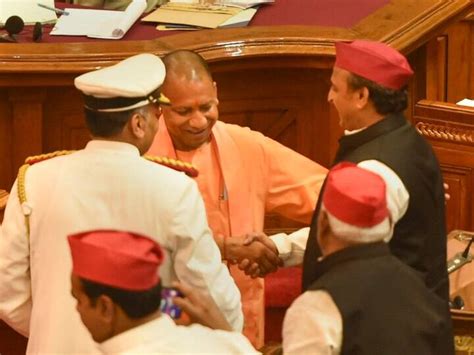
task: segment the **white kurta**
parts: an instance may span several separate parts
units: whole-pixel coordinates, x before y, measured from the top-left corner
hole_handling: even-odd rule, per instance
[[[196,324],[189,326],[177,326],[168,315],[162,313],[161,317],[115,336],[99,345],[99,347],[103,354],[114,354],[118,355],[135,354],[223,354],[259,354],[252,346],[246,337],[240,333],[215,330]]]
[[[26,173],[26,186],[27,206],[20,206],[15,182],[6,208],[0,241],[0,317],[19,332],[29,337],[28,353],[91,353],[96,347],[75,309],[75,301],[70,293],[70,283],[71,259],[66,237],[70,234],[93,229],[113,229],[133,231],[153,237],[164,248],[166,255],[165,261],[160,270],[163,285],[168,285],[173,280],[177,279],[210,293],[234,329],[241,331],[243,322],[239,292],[227,269],[221,262],[221,256],[208,227],[203,203],[195,182],[183,174],[141,158],[136,147],[123,143],[103,141],[92,141],[82,150],[67,156],[57,157],[31,166]],[[27,232],[23,211],[31,210],[29,238]]]
[[[394,171],[384,164],[376,160],[367,160],[356,164],[362,168],[368,170],[380,176],[384,181],[386,185],[386,195],[387,205],[392,223],[392,230],[389,236],[385,241],[388,242],[392,236],[394,224],[400,220],[406,212],[409,204],[409,193],[401,180]],[[277,247],[280,257],[283,261],[285,266],[301,265],[302,264],[310,229],[309,227],[305,227],[290,234],[281,233],[270,236],[270,237]]]
[[[317,290],[313,291],[306,291],[295,300],[286,312],[283,325],[282,333],[283,341],[282,345],[284,354],[295,355],[317,354],[320,355],[335,355],[340,354],[343,336],[343,326],[342,317],[337,307],[329,293],[323,290]]]

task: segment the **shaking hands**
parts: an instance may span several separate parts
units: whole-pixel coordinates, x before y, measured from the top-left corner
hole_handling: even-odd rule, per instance
[[[283,261],[278,256],[278,251],[274,243],[263,233],[253,233],[245,236],[226,238],[225,253],[228,262],[232,264],[238,264],[239,269],[243,270],[245,274],[253,278],[259,277],[263,277],[267,274],[276,271],[279,267],[283,265]]]

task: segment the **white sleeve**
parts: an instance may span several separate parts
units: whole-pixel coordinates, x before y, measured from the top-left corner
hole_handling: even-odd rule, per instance
[[[283,261],[285,267],[291,266],[300,265],[302,264],[307,241],[310,229],[309,227],[305,227],[294,232],[290,234],[280,233],[270,236],[270,238],[274,243],[278,251],[280,257]]]
[[[384,179],[386,186],[386,191],[387,205],[393,225],[397,223],[403,216],[406,212],[409,204],[409,194],[404,184],[394,171],[386,165],[379,161],[375,160],[367,160],[356,164],[360,167],[373,172],[379,175]],[[389,239],[384,241],[388,242],[391,239],[392,233],[391,233]]]
[[[11,191],[6,208],[3,222],[0,233],[0,319],[4,320],[7,324],[23,335],[28,337],[32,303],[31,298],[31,283],[29,261],[29,240],[24,217],[17,194],[17,182],[15,182]]]
[[[401,180],[394,171],[384,164],[375,160],[367,160],[359,163],[358,166],[367,170],[374,172],[383,178],[386,184],[387,205],[391,215],[391,219],[394,224],[403,217],[408,207],[409,201],[409,193]],[[270,238],[274,243],[285,266],[290,266],[299,265],[302,263],[310,228],[306,227],[290,234],[281,233],[270,236]]]
[[[287,311],[284,319],[282,332],[283,340],[283,354],[305,354],[334,355],[340,353],[342,345],[342,317],[331,296],[326,291],[318,290],[305,292],[294,301]]]
[[[207,223],[207,219],[202,198],[194,181],[190,180],[176,206],[171,224],[172,232],[175,241],[172,252],[173,263],[174,269],[179,280],[210,294],[234,330],[242,332],[243,324],[243,317],[240,293],[226,266],[222,263],[219,249],[213,238]]]

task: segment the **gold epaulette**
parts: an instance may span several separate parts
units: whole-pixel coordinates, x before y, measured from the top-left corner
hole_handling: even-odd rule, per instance
[[[198,176],[198,171],[192,164],[178,160],[166,157],[160,157],[145,155],[144,158],[150,161],[160,164],[178,171],[184,172],[187,175],[194,178]]]
[[[31,212],[26,204],[27,200],[25,184],[25,177],[27,169],[32,165],[37,163],[43,161],[56,157],[70,154],[74,152],[74,151],[61,150],[63,151],[60,151],[28,157],[25,159],[25,163],[20,167],[17,178],[17,191],[19,200],[22,207],[23,213],[25,217],[25,221],[27,230],[29,237],[29,216]]]
[[[50,153],[42,154],[34,156],[28,157],[25,160],[25,164],[32,165],[36,163],[50,159],[55,157],[62,156],[70,154],[74,152],[74,150],[60,150],[62,151],[57,151]]]

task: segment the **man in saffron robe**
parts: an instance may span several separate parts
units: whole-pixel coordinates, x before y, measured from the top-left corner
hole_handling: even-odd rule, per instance
[[[218,108],[217,87],[204,60],[198,55],[189,51],[176,51],[162,58],[168,71],[162,90],[170,100],[170,106],[163,106],[163,116],[159,122],[159,130],[149,152],[183,160],[193,164],[201,171],[196,180],[204,200],[209,224],[222,254],[223,260],[227,260],[231,273],[241,292],[245,320],[244,333],[258,349],[263,344],[264,316],[263,279],[251,279],[232,262],[246,259],[258,262],[261,267],[274,270],[279,261],[276,248],[272,250],[260,243],[253,243],[247,246],[243,246],[245,234],[262,233],[264,226],[264,217],[267,212],[276,213],[288,218],[305,223],[310,222],[316,200],[327,170],[323,167],[262,134],[243,127],[218,121]],[[281,234],[272,237],[278,249],[278,240],[286,237]]]

